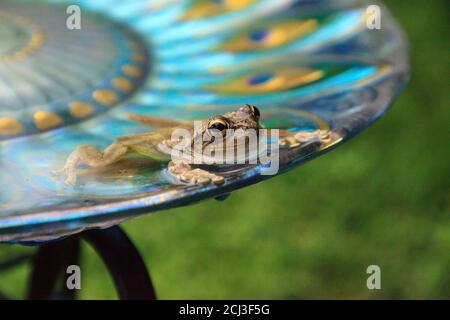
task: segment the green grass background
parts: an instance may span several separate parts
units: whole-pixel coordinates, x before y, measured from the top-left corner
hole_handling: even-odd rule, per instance
[[[408,34],[412,53],[412,78],[407,88],[384,117],[369,129],[338,149],[286,174],[234,193],[223,203],[212,200],[184,208],[174,209],[133,220],[122,225],[144,255],[160,299],[242,299],[356,298],[450,298],[450,247],[449,122],[450,118],[448,78],[449,74],[448,5],[446,1],[396,1],[387,3]],[[85,245],[83,249],[82,286],[81,299],[115,299],[115,291],[107,272],[91,248]],[[24,265],[0,274],[0,291],[16,298],[24,297],[29,266]],[[366,288],[366,267],[372,264],[380,265],[382,273],[382,290],[371,291]],[[0,245],[0,257],[19,251],[31,250],[20,246]]]

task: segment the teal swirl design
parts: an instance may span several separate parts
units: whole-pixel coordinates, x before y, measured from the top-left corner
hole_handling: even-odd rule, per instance
[[[150,159],[132,158],[107,170],[82,169],[79,185],[69,188],[57,181],[50,172],[63,164],[68,154],[79,145],[87,143],[103,149],[118,136],[148,131],[147,127],[128,121],[125,116],[131,112],[181,119],[198,119],[225,112],[245,103],[257,105],[264,116],[262,120],[265,127],[295,130],[330,128],[344,138],[336,146],[366,128],[383,114],[408,79],[409,71],[407,44],[402,31],[384,7],[382,30],[367,29],[367,1],[278,0],[210,0],[140,0],[49,1],[4,1],[0,3],[0,192],[0,241],[31,242],[47,241],[88,228],[111,225],[138,215],[177,205],[184,205],[270,178],[261,174],[261,167],[253,166],[227,172],[224,186],[186,186],[174,184],[165,172],[165,164]],[[281,155],[280,173],[322,154],[323,150],[304,155],[288,152]],[[81,9],[81,30],[66,29],[67,5],[78,4]]]

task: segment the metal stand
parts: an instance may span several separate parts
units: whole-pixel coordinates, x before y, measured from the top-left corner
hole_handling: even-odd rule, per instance
[[[76,299],[76,290],[67,289],[65,278],[67,267],[71,265],[79,265],[80,255],[80,239],[86,240],[96,251],[100,256],[111,274],[120,299],[127,300],[150,300],[157,299],[150,277],[143,260],[136,248],[120,227],[116,226],[104,230],[97,229],[85,231],[77,235],[72,236],[63,240],[43,245],[39,248],[34,260],[28,297],[30,299],[44,300],[51,299]],[[57,291],[57,287],[62,288]]]

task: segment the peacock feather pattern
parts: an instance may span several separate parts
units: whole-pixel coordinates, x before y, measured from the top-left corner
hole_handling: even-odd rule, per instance
[[[262,110],[264,127],[292,130],[332,129],[343,137],[341,143],[366,128],[383,114],[408,79],[409,67],[407,44],[402,31],[383,6],[382,30],[368,28],[368,2],[355,0],[209,0],[175,0],[17,1],[7,0],[0,2],[0,241],[31,243],[50,240],[88,228],[109,226],[138,215],[223,194],[267,178],[261,175],[261,166],[252,166],[225,173],[227,178],[223,186],[188,186],[173,184],[161,163],[146,159],[127,159],[124,167],[95,172],[85,167],[79,186],[73,187],[62,186],[51,174],[78,145],[87,143],[103,148],[119,136],[143,132],[149,129],[125,119],[128,112],[182,119],[196,119],[223,113],[245,103],[256,105]],[[281,154],[281,173],[324,152],[323,150],[306,155],[292,152]],[[66,26],[68,5],[81,7],[81,30],[69,30]]]

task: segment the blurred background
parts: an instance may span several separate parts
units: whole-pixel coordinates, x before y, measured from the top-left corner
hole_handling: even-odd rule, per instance
[[[336,150],[286,174],[233,193],[225,202],[209,201],[183,208],[168,210],[122,224],[143,255],[151,274],[160,299],[332,299],[337,298],[406,299],[450,298],[450,153],[448,148],[450,111],[448,86],[449,56],[448,34],[449,22],[447,1],[398,1],[385,1],[408,35],[411,44],[412,76],[410,83],[389,112],[369,129]],[[106,269],[90,247],[83,244],[82,286],[80,299],[116,299],[115,291]],[[24,264],[1,273],[0,291],[14,298],[24,298],[30,265]],[[368,290],[366,268],[373,264],[381,266],[382,290]],[[0,261],[12,253],[31,252],[33,248],[0,244]]]

